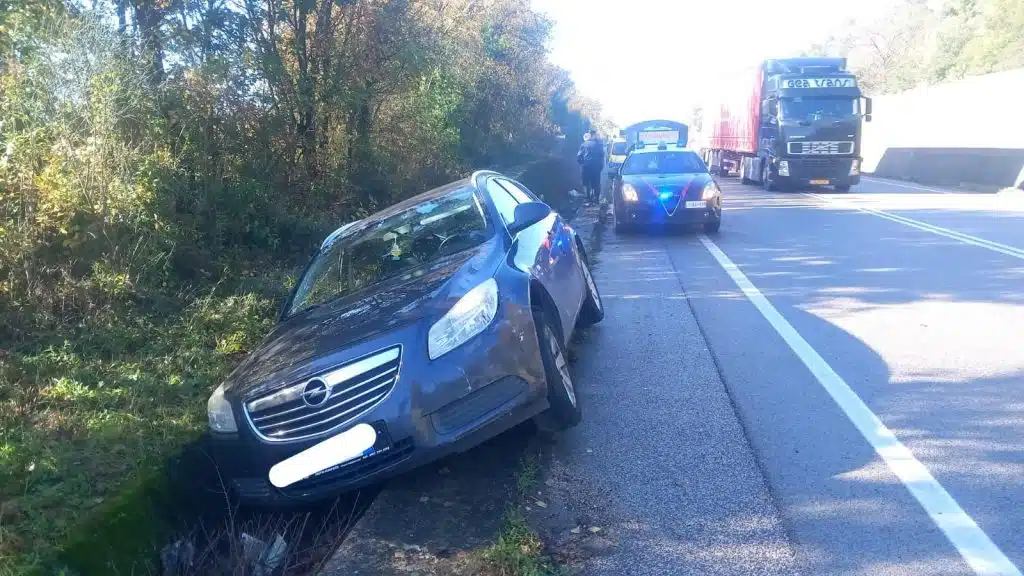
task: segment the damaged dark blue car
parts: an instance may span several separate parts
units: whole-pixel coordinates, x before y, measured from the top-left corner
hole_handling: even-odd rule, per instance
[[[208,414],[217,463],[234,494],[245,503],[284,504],[324,498],[390,477],[457,451],[463,451],[533,417],[546,428],[568,428],[581,420],[580,406],[564,352],[576,327],[601,321],[604,309],[577,231],[522,185],[495,172],[477,172],[468,178],[424,193],[330,234],[313,257],[284,306],[278,325],[209,398]]]

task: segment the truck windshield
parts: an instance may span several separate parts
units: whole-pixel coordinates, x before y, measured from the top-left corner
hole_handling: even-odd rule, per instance
[[[801,121],[811,121],[823,118],[845,118],[858,114],[859,100],[848,98],[813,98],[796,97],[781,99],[781,110],[783,119]]]
[[[611,154],[616,156],[623,155],[627,154],[627,143],[620,141],[612,144],[611,150]]]
[[[622,175],[669,174],[702,173],[707,171],[705,164],[695,153],[688,151],[662,151],[649,153],[635,154],[628,157],[622,170]]]

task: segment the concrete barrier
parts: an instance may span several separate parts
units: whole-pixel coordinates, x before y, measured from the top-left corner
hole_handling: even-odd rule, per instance
[[[863,147],[864,171],[880,176],[938,185],[956,185],[973,184],[999,188],[1024,186],[1024,111],[1021,104],[1024,99],[1024,68],[975,77],[874,98],[873,122],[864,124]]]

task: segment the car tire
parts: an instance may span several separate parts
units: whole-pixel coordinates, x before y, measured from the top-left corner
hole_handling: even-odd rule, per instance
[[[719,232],[721,225],[721,218],[719,218],[714,220],[704,223],[703,228],[704,232],[708,234],[716,234]]]
[[[553,329],[551,323],[546,320],[547,314],[542,310],[534,308],[533,315],[537,333],[540,355],[547,384],[548,409],[536,417],[536,423],[540,429],[548,431],[559,431],[573,427],[581,421],[582,417],[577,394],[568,369],[568,358],[560,339]]]
[[[580,260],[581,272],[583,276],[586,295],[580,314],[580,321],[585,326],[593,325],[601,321],[604,317],[604,310],[602,301],[595,281],[590,270],[590,265],[585,253],[580,251]]]

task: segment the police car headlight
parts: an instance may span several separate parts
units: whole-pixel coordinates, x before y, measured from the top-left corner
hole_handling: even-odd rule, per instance
[[[638,194],[634,186],[628,183],[625,184],[623,184],[622,191],[622,195],[624,200],[628,202],[638,202]]]
[[[702,200],[708,200],[713,199],[720,195],[720,189],[718,185],[713,181],[709,181],[704,187],[702,191]]]

